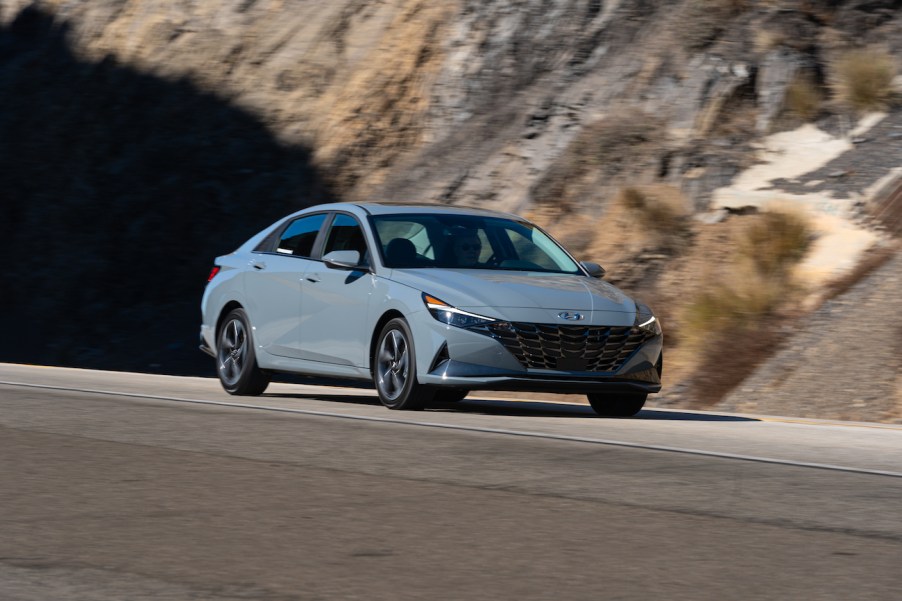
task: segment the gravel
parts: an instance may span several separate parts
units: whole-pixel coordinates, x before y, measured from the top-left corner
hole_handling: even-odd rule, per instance
[[[798,333],[779,351],[717,406],[721,410],[831,419],[902,423],[902,324],[898,317],[902,312],[902,253],[896,253],[889,261],[845,293],[827,302],[801,323]]]

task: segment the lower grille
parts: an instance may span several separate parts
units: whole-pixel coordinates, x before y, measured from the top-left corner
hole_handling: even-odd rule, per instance
[[[513,322],[497,322],[486,325],[475,326],[468,329],[496,338],[526,368],[578,371],[609,372],[617,371],[630,356],[652,335],[646,332],[626,326],[578,326]]]

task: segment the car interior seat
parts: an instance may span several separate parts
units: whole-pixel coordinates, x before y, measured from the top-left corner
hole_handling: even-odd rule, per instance
[[[395,238],[390,241],[386,248],[386,260],[389,267],[411,267],[415,265],[417,259],[417,255],[415,245],[409,240],[405,238]]]

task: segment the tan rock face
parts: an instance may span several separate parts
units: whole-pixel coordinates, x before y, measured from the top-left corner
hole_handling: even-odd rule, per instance
[[[898,109],[865,133],[856,134],[854,119],[831,101],[830,61],[861,43],[902,56],[902,14],[863,3],[758,3],[705,0],[649,3],[642,0],[390,0],[382,3],[365,0],[93,0],[89,2],[0,0],[0,25],[11,60],[0,61],[0,76],[9,86],[0,138],[9,140],[7,189],[15,191],[9,218],[0,222],[0,251],[32,249],[36,236],[20,233],[49,221],[52,234],[39,237],[46,264],[61,266],[63,286],[99,315],[123,304],[157,306],[161,298],[142,299],[109,283],[126,266],[116,262],[107,238],[64,229],[91,214],[164,272],[167,258],[192,247],[198,255],[196,269],[220,252],[210,227],[231,246],[251,222],[330,198],[445,202],[532,213],[628,287],[662,301],[675,333],[691,274],[725,260],[709,248],[734,226],[714,214],[704,226],[679,213],[671,233],[622,212],[615,201],[624,189],[665,191],[697,214],[709,210],[715,190],[738,190],[741,202],[719,204],[736,210],[774,198],[833,198],[846,209],[840,231],[897,165],[901,141]],[[25,266],[17,307],[37,295],[41,312],[65,310],[67,304]],[[755,169],[766,137],[805,125],[815,158],[781,145]],[[8,28],[26,6],[38,6],[57,33],[13,34]],[[787,88],[802,78],[813,90],[804,120],[786,106]],[[195,308],[182,291],[166,297],[185,324],[194,324]],[[77,365],[70,332],[51,355]],[[93,278],[114,293],[90,295],[80,283]],[[75,240],[84,251],[74,263],[65,251]],[[132,214],[153,215],[154,224],[128,222]],[[821,238],[816,251],[846,250]],[[103,321],[104,333],[122,331],[119,321]],[[806,165],[761,173],[769,165]],[[872,237],[856,238],[856,253]]]

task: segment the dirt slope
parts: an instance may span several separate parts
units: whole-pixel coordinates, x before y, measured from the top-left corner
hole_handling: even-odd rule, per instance
[[[876,135],[854,133],[861,115],[839,101],[835,64],[855,48],[876,49],[897,61],[902,54],[902,3],[853,0],[831,2],[714,0],[539,0],[363,1],[262,0],[186,2],[175,0],[0,0],[0,146],[4,197],[0,244],[14,290],[2,299],[3,325],[16,342],[0,359],[195,373],[207,365],[193,349],[197,299],[208,263],[278,214],[330,198],[412,200],[477,205],[532,214],[589,258],[606,264],[613,280],[658,306],[675,349],[688,339],[683,308],[707,283],[706,274],[729,269],[737,232],[757,217],[722,199],[722,192],[759,161],[766,136],[808,123],[846,149],[808,174],[764,183],[774,195],[819,195],[812,208],[837,207],[835,218],[880,242],[888,237],[865,218],[869,200],[897,166],[899,104],[889,101]],[[617,203],[625,186],[667,197],[675,212],[652,218],[626,214]],[[677,367],[671,390],[690,390],[694,364],[691,353]],[[805,115],[795,100],[798,83],[806,81],[816,101]],[[715,402],[721,397],[697,389],[695,400],[675,393],[672,403]],[[855,266],[836,259],[814,287]],[[821,295],[815,288],[787,302],[814,307]],[[784,305],[763,318],[794,318]]]

